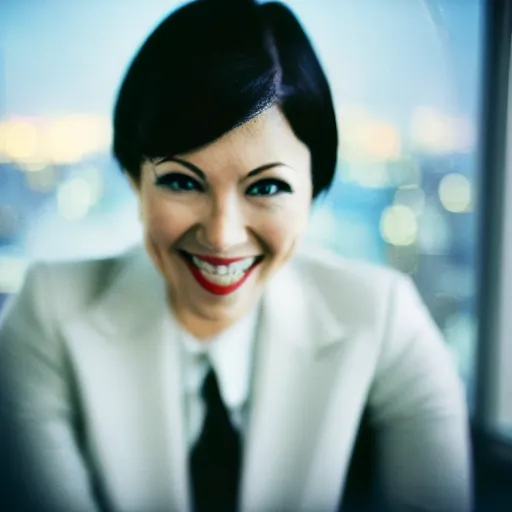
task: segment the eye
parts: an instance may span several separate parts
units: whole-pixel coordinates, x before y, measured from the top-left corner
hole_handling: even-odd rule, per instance
[[[275,179],[265,179],[257,182],[253,184],[248,188],[246,193],[251,196],[273,196],[277,195],[281,193],[292,193],[292,189],[288,184],[283,181]]]
[[[170,190],[179,192],[196,191],[202,191],[203,189],[202,185],[196,180],[185,174],[179,173],[168,173],[156,177],[155,183],[156,185]]]

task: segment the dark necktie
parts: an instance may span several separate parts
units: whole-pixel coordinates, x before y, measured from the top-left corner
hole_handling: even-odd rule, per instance
[[[202,395],[205,406],[205,418],[201,435],[191,451],[190,459],[191,479],[195,512],[235,512],[237,504],[238,486],[241,461],[241,446],[239,434],[230,421],[229,413],[224,404],[220,393],[217,378],[213,369],[210,369],[204,381],[202,388]]]

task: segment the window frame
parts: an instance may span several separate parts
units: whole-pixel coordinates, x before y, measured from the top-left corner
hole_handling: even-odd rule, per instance
[[[506,421],[512,424],[512,401],[507,402],[506,396],[512,389],[512,346],[507,339],[507,333],[512,331],[512,313],[507,305],[512,299],[512,204],[505,199],[512,196],[512,141],[506,143],[512,133],[512,80],[510,74],[512,70],[512,4],[507,0],[486,0],[484,7],[484,50],[479,164],[480,178],[478,199],[480,211],[478,240],[479,244],[477,279],[477,312],[479,320],[477,355],[475,372],[476,384],[474,426],[478,437],[485,438],[490,451],[491,445],[496,456],[503,457],[512,465],[512,438],[500,433],[500,425]]]

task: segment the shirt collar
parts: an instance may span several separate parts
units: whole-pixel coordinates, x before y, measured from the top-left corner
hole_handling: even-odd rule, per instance
[[[206,341],[199,341],[189,334],[183,331],[181,336],[186,364],[186,371],[185,387],[187,392],[197,393],[207,372],[209,363],[214,369],[218,379],[222,397],[227,407],[232,408],[241,407],[247,400],[249,393],[253,362],[253,350],[260,307],[256,307],[230,328],[211,339]]]

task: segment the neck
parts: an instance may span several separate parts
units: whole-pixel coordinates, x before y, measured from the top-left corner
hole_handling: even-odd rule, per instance
[[[257,307],[257,304],[253,304],[251,308],[241,310],[232,316],[227,316],[213,317],[209,318],[189,310],[184,310],[180,311],[170,306],[173,315],[184,330],[198,340],[206,343],[213,338],[232,327],[238,322],[248,315],[252,308]]]
[[[218,321],[199,318],[193,315],[176,315],[178,321],[183,329],[184,329],[196,339],[205,342],[211,339],[227,329],[237,321]]]

